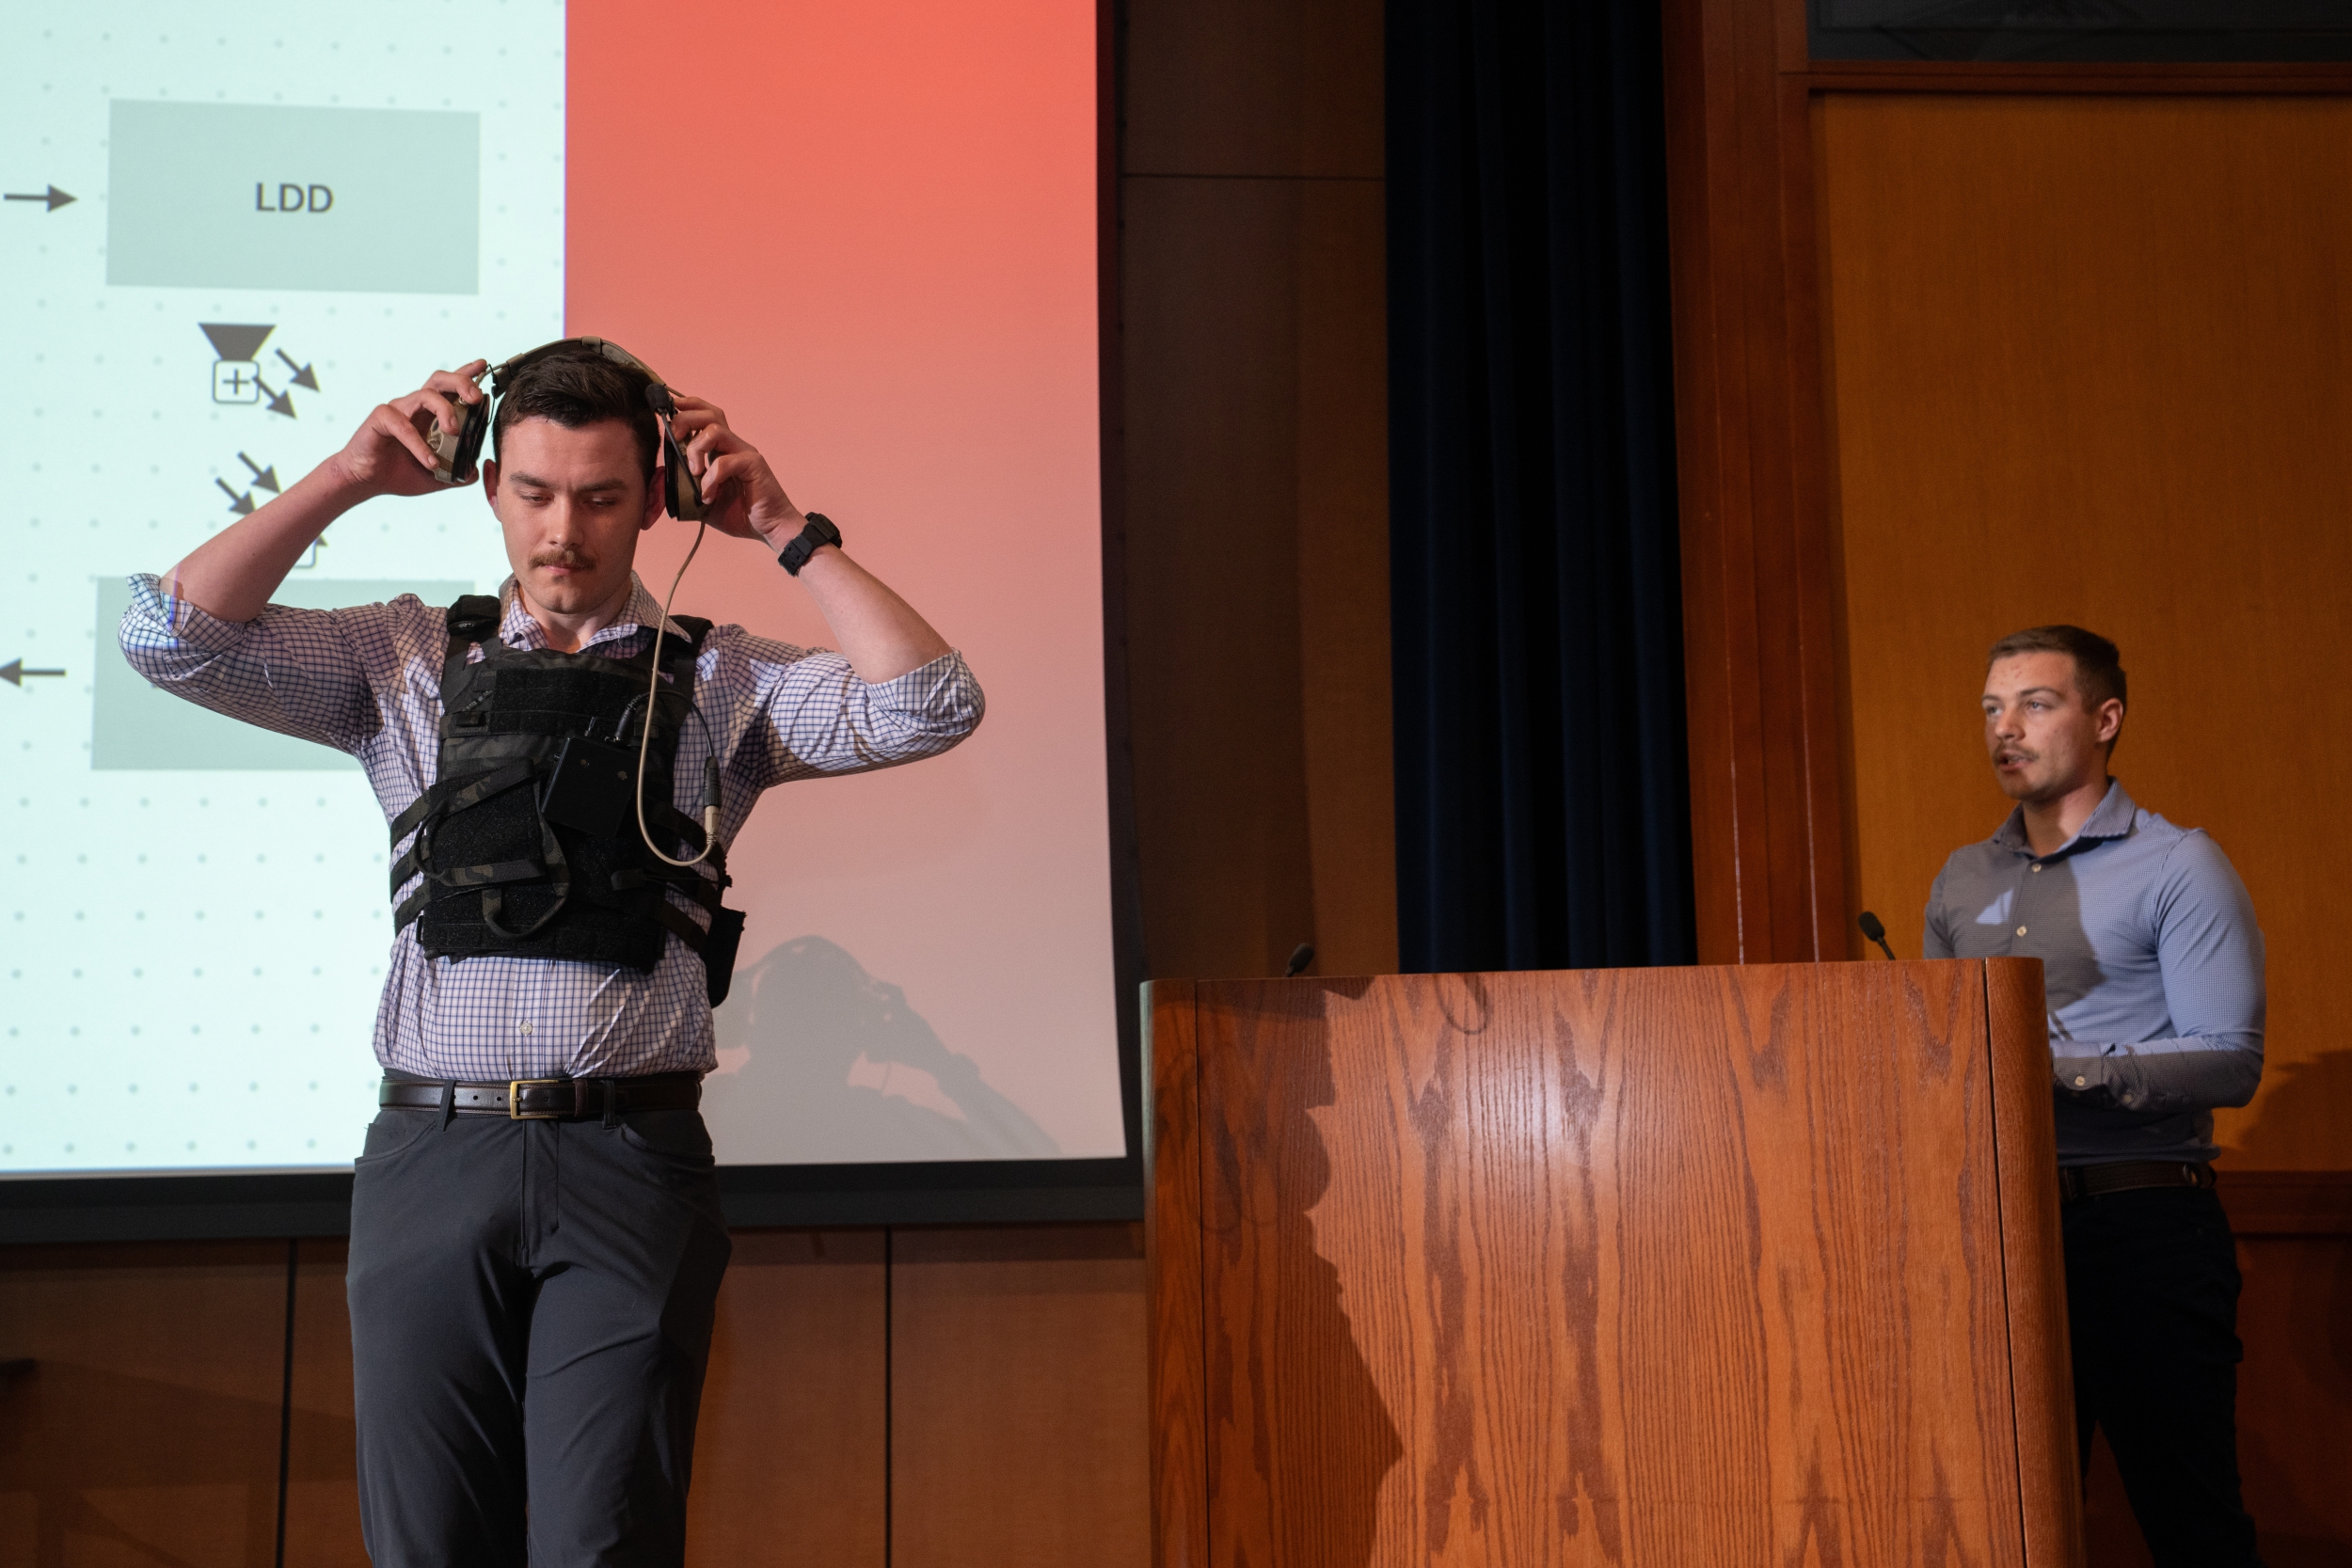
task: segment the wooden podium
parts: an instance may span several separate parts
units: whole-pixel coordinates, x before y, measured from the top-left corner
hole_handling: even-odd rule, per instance
[[[2038,961],[1999,959],[1157,984],[1148,987],[1155,1563],[1162,1568],[1337,1568],[1356,1564],[1615,1565],[2075,1568],[2082,1562],[2042,989]]]

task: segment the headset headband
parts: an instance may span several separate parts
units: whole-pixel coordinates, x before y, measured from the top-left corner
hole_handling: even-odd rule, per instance
[[[507,359],[491,371],[490,395],[468,407],[457,436],[447,436],[435,425],[422,437],[435,457],[433,473],[443,483],[470,483],[475,476],[477,457],[493,426],[493,407],[507,394],[509,379],[532,364],[565,349],[583,348],[614,364],[637,370],[649,378],[644,397],[659,419],[663,453],[664,503],[671,515],[685,520],[701,520],[705,515],[699,482],[689,470],[686,455],[671,424],[678,410],[670,389],[651,367],[616,343],[599,338],[579,337],[555,341]]]

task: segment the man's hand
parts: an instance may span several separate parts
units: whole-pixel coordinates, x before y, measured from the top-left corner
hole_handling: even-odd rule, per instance
[[[465,405],[479,404],[486,394],[472,382],[487,366],[479,359],[454,372],[436,372],[421,389],[375,408],[343,449],[268,501],[203,543],[167,576],[167,592],[227,621],[246,622],[259,614],[291,568],[336,518],[358,503],[378,495],[418,496],[447,488],[434,478],[434,460],[421,434],[437,424],[453,437],[462,426]]]
[[[329,464],[361,499],[381,495],[416,496],[450,488],[435,478],[436,459],[423,436],[437,424],[453,439],[461,428],[467,407],[481,404],[487,395],[477,383],[488,361],[478,359],[453,372],[435,372],[421,389],[376,407]]]
[[[702,399],[674,393],[677,413],[672,422],[673,432],[687,453],[689,469],[699,483],[709,525],[736,537],[759,538],[778,551],[800,532],[806,519],[790,499],[760,452],[728,428],[723,410]]]
[[[949,653],[949,644],[900,597],[834,546],[815,550],[797,578],[814,600],[859,677],[871,684],[894,679]],[[676,395],[673,431],[687,452],[689,467],[700,482],[709,525],[739,537],[762,539],[771,550],[779,551],[798,535],[807,520],[784,491],[763,455],[728,428],[723,411],[701,399]]]

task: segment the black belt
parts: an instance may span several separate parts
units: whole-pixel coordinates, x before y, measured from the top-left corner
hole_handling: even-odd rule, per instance
[[[2212,1165],[2207,1162],[2149,1161],[2060,1167],[2058,1175],[2062,1201],[2070,1203],[2108,1194],[2149,1188],[2170,1187],[2211,1188],[2216,1184]]]
[[[511,1119],[582,1120],[614,1117],[635,1111],[698,1109],[702,1076],[693,1072],[673,1072],[623,1078],[578,1078],[521,1079],[494,1083],[461,1083],[386,1078],[379,1088],[379,1107],[455,1112],[459,1115],[505,1117]]]

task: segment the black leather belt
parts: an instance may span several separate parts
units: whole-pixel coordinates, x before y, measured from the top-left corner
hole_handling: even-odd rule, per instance
[[[2216,1180],[2210,1163],[2169,1161],[2165,1162],[2123,1162],[2077,1166],[2061,1166],[2058,1175],[2062,1201],[2070,1203],[2108,1194],[2148,1188],[2169,1187],[2213,1188]]]
[[[641,1111],[698,1109],[702,1076],[691,1071],[620,1078],[580,1078],[521,1079],[492,1083],[460,1083],[387,1078],[379,1088],[380,1107],[453,1112],[458,1115],[504,1117],[511,1119],[587,1120]]]

